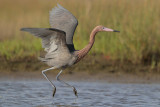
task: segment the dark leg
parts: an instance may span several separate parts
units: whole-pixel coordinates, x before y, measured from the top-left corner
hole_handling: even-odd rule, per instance
[[[73,91],[76,97],[78,98],[78,94],[76,88],[73,86],[72,86],[60,79],[59,78],[60,74],[64,71],[62,70],[61,70],[56,77],[57,81],[58,81],[68,86],[69,87],[73,88]]]
[[[50,83],[54,89],[53,92],[53,98],[56,92],[56,88],[55,85],[51,82],[45,73],[45,72],[56,68],[53,67],[42,71],[42,73],[44,76]]]

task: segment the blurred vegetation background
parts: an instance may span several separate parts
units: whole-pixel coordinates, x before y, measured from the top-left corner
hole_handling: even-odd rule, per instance
[[[160,6],[159,8],[160,1],[156,0],[58,0],[59,4],[60,4],[71,12],[78,19],[79,23],[75,33],[74,40],[75,48],[78,50],[83,48],[88,42],[90,33],[95,26],[99,25],[103,25],[109,28],[121,31],[120,33],[99,33],[96,37],[96,41],[90,53],[91,55],[98,56],[103,56],[102,59],[108,60],[116,62],[124,63],[128,62],[132,64],[147,64],[152,68],[156,67],[160,67],[159,58],[160,60]],[[11,62],[10,66],[12,66],[13,62],[22,61],[26,58],[32,60],[36,58],[42,49],[41,46],[41,40],[27,33],[21,32],[19,28],[26,27],[49,28],[49,11],[57,4],[57,0],[13,0],[15,1],[7,0],[0,0],[0,57],[1,63],[7,64]],[[93,60],[95,58],[90,58]]]

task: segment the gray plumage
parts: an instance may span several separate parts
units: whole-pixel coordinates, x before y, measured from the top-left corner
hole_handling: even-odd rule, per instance
[[[69,44],[73,44],[73,36],[76,28],[78,24],[78,22],[76,18],[67,10],[58,4],[58,6],[54,8],[50,11],[50,17],[49,21],[50,19],[50,24],[52,28],[54,28],[62,30],[66,32],[66,43]]]
[[[67,47],[66,40],[66,33],[63,31],[57,29],[51,28],[22,28],[21,31],[25,31],[30,33],[42,39],[42,46],[46,52],[46,55],[43,57],[39,57],[40,60],[46,63],[50,66],[54,66],[56,68],[65,68],[65,67],[73,65],[74,61],[75,63],[76,58],[77,57],[73,55],[75,54],[71,54],[69,48]]]
[[[43,57],[39,57],[40,60],[46,63],[50,66],[54,66],[56,68],[65,68],[65,67],[73,65],[77,58],[74,54],[75,48],[74,50],[73,40],[73,36],[78,23],[77,19],[67,10],[58,4],[58,6],[54,8],[50,11],[50,24],[52,28],[22,28],[21,31],[25,31],[30,33],[42,39],[42,46],[46,52],[45,56]]]

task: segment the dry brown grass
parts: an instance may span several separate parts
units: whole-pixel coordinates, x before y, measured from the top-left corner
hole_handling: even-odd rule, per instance
[[[97,25],[101,25],[121,31],[121,33],[99,33],[96,37],[96,41],[94,46],[91,52],[98,53],[102,53],[108,56],[112,59],[129,60],[134,63],[141,62],[144,57],[149,57],[151,52],[151,60],[155,58],[155,53],[159,54],[160,50],[159,48],[160,44],[160,9],[159,7],[160,1],[156,0],[94,0],[59,0],[59,4],[66,8],[70,11],[76,16],[79,21],[79,24],[75,33],[74,41],[76,49],[80,49],[84,47],[88,43],[89,35],[92,29]],[[22,27],[49,27],[49,19],[48,11],[56,5],[56,0],[16,0],[12,1],[8,0],[1,0],[0,7],[0,33],[1,31],[0,40],[0,51],[1,56],[5,56],[9,59],[12,58],[16,58],[30,55],[34,55],[41,50],[40,40],[31,36],[28,34],[20,32],[19,29]]]

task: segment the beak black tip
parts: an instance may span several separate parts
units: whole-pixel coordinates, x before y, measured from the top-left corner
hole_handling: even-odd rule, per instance
[[[116,30],[115,30],[112,32],[121,32]]]

